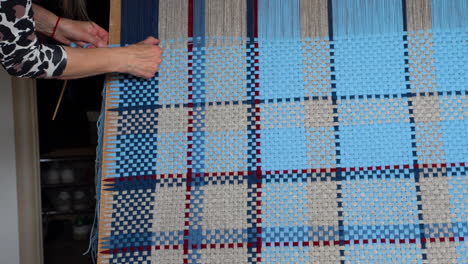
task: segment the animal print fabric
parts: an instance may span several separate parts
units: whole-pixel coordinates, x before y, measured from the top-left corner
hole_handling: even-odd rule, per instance
[[[35,32],[35,23],[33,19],[32,0],[0,0],[0,62],[5,69],[12,75],[19,77],[38,78],[50,78],[60,76],[64,71],[67,61],[67,56],[63,47],[57,45],[43,44],[39,42]]]

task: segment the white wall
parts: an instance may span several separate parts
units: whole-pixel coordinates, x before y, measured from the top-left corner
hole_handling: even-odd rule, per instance
[[[17,192],[16,173],[15,150],[15,141],[14,128],[13,109],[12,86],[11,79],[1,66],[0,69],[0,263],[19,264],[19,241],[18,218],[18,205]]]

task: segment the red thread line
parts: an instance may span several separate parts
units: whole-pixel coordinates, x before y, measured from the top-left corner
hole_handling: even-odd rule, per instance
[[[466,237],[442,237],[438,238],[429,238],[407,239],[372,239],[350,240],[313,241],[291,242],[266,242],[265,247],[318,247],[339,245],[342,244],[347,245],[370,244],[375,244],[379,243],[386,244],[407,244],[426,243],[449,242],[463,242]],[[178,250],[185,249],[185,245],[155,245],[151,246],[140,246],[121,248],[109,249],[100,252],[103,254],[114,254],[127,252],[161,250]],[[223,243],[201,244],[195,244],[191,245],[190,249],[212,249],[235,248],[251,248],[255,247],[254,243],[247,243]]]
[[[56,33],[59,23],[62,17],[58,16],[57,20],[53,29],[53,31],[50,37],[51,37],[53,40]]]
[[[354,167],[342,168],[339,170],[343,172],[364,171],[386,170],[391,169],[406,169],[443,168],[457,167],[458,166],[465,167],[466,163],[462,162],[462,163],[421,164],[407,165],[391,165],[367,167]],[[173,178],[183,178],[187,176],[183,174],[160,174],[156,175],[134,176],[108,178],[104,179],[105,182],[141,180],[151,180]],[[311,169],[288,170],[268,170],[264,172],[267,175],[292,174],[303,173],[332,173],[338,170],[335,168],[309,168]],[[227,171],[225,172],[211,172],[202,174],[200,173],[193,174],[192,177],[202,177],[237,176],[246,176],[257,172],[243,171]],[[189,123],[191,124],[192,119],[189,119]]]

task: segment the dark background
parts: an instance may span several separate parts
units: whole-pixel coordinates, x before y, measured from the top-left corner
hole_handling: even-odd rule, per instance
[[[88,121],[86,112],[91,111],[100,112],[102,99],[101,95],[104,85],[105,75],[75,80],[69,80],[56,118],[53,122],[52,118],[64,81],[62,80],[37,80],[37,108],[39,127],[39,138],[41,162],[41,188],[42,220],[44,240],[44,264],[89,264],[93,263],[89,254],[85,256],[82,255],[88,248],[88,238],[77,239],[73,237],[73,228],[79,220],[91,225],[94,215],[95,197],[94,166],[97,137],[96,124]],[[85,211],[72,210],[64,212],[56,208],[58,193],[67,192],[71,195],[78,191],[86,192],[89,208]],[[87,6],[88,14],[91,20],[107,30],[109,21],[109,0],[87,0]],[[46,182],[47,174],[54,166],[62,173],[66,167],[74,170],[75,180],[71,183],[65,183],[51,184]],[[60,7],[61,0],[43,0],[35,2],[58,15],[63,16]],[[39,36],[44,42],[55,43],[46,36]],[[85,167],[78,170],[78,166]]]
[[[82,147],[95,144],[90,137],[88,132],[90,123],[87,120],[86,111],[100,111],[102,98],[101,94],[104,84],[104,75],[69,81],[59,110],[55,121],[51,120],[64,82],[60,80],[37,80],[37,91],[39,123],[40,145],[41,154],[64,148],[77,147]],[[87,0],[87,8],[90,19],[108,31],[109,19],[109,0]],[[62,15],[61,11],[59,7],[60,0],[44,0],[37,3],[58,15]]]

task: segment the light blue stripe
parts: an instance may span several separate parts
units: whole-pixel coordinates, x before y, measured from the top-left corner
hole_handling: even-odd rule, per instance
[[[344,38],[354,36],[372,35],[388,33],[399,33],[403,31],[403,16],[402,1],[392,0],[332,0],[333,12],[333,25],[335,38]]]
[[[432,15],[432,26],[433,30],[442,30],[460,28],[464,28],[468,27],[468,0],[432,0],[432,9],[431,7]]]
[[[299,9],[300,7],[299,0],[259,0],[258,29],[260,39],[300,39],[301,35],[300,30],[300,18]]]

